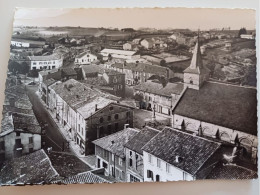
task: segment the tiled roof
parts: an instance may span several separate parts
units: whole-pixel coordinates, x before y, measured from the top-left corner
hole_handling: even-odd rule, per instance
[[[132,56],[137,53],[135,52],[137,51],[129,51],[123,50],[109,49],[104,49],[99,53],[103,54],[101,53],[116,54],[123,55]]]
[[[257,102],[256,95],[257,91],[253,88],[249,88],[227,84],[222,83],[206,82],[199,90],[191,89],[187,89],[177,105],[173,113],[180,115],[225,127],[251,134],[256,136],[257,132]]]
[[[43,82],[47,87],[55,83],[56,82],[58,82],[52,78],[49,79],[43,81]]]
[[[141,131],[131,138],[125,145],[126,148],[130,148],[129,149],[139,153],[140,154],[144,153],[143,152],[141,148],[147,143],[156,135],[161,131],[159,131],[157,130],[146,126],[145,128],[141,129]]]
[[[61,70],[57,69],[52,69],[50,70],[44,70],[39,72],[38,74],[42,76],[43,77],[46,75],[53,73],[59,72]]]
[[[9,105],[3,105],[3,112],[4,114],[8,112],[15,113],[29,114],[33,114],[33,110],[31,109],[27,109],[14,107]]]
[[[225,165],[221,163],[218,163],[214,169],[210,172],[206,179],[226,179],[230,180],[239,179],[257,179],[258,177],[257,172],[251,170],[237,165],[231,165],[233,164],[227,165]]]
[[[116,155],[122,158],[125,156],[124,151],[124,145],[131,139],[139,132],[137,129],[129,128],[123,130],[113,134],[107,136],[93,141],[94,144]]]
[[[139,62],[140,63],[126,63],[125,65],[122,63],[116,63],[111,65],[111,67],[122,69],[126,69],[134,71],[148,73],[163,76],[167,76],[167,72],[171,70],[170,69],[165,67],[154,65],[147,64]]]
[[[96,112],[96,104],[98,107],[98,109],[101,109],[105,107],[111,103],[116,101],[114,101],[103,97],[100,97],[98,96],[93,98],[88,101],[85,101],[87,102],[76,110],[81,114],[81,116],[85,119],[86,119],[90,117],[90,116]]]
[[[62,72],[66,75],[77,75],[77,72],[72,68],[65,68],[61,70],[63,71]]]
[[[83,162],[76,156],[72,154],[69,153],[52,151],[52,152],[48,154],[48,155],[53,166],[58,173],[61,177],[70,177],[83,172],[90,171],[91,169],[90,167]]]
[[[4,162],[4,164],[1,169],[0,174],[0,185],[9,185],[17,183],[18,184],[34,184],[49,183],[59,175],[53,167],[48,157],[44,151],[45,150],[39,150],[37,151],[32,153],[21,157],[12,159]]]
[[[57,54],[51,54],[53,55],[45,56],[28,56],[29,60],[34,61],[41,61],[56,60],[60,60],[61,58],[61,56]]]
[[[106,180],[103,178],[89,171],[88,172],[80,173],[74,176],[72,176],[60,181],[60,183],[65,184],[76,184],[93,183],[111,183],[110,181]]]
[[[162,95],[171,97],[171,94],[175,94],[180,95],[184,88],[184,85],[181,83],[169,83],[169,81],[165,87],[164,88],[162,84],[157,82],[149,81],[150,82],[145,82],[133,87],[136,90],[138,90],[154,94]]]
[[[192,175],[195,175],[205,162],[217,151],[221,144],[211,141],[207,140],[198,136],[195,136],[191,134],[180,131],[167,127],[163,131],[158,134],[149,142],[141,149],[145,151],[180,169]],[[178,162],[176,162],[176,157],[180,157],[182,159]]]
[[[103,73],[104,71],[103,72],[104,68],[100,65],[96,65],[90,64],[91,65],[87,65],[81,66],[85,73],[85,74],[96,73]]]
[[[24,130],[26,132],[35,133],[40,134],[41,132],[41,128],[35,116],[33,115],[24,114],[18,113],[13,113],[12,116],[13,118],[14,130]]]
[[[107,75],[116,75],[120,74],[120,75],[124,74],[124,73],[110,69],[106,69],[104,70]]]

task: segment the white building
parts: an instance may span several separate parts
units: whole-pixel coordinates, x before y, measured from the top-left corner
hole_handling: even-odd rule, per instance
[[[153,47],[154,43],[152,39],[143,39],[140,43],[144,48],[149,49]]]
[[[255,35],[251,34],[242,34],[241,33],[240,38],[245,39],[255,39]]]
[[[49,69],[60,68],[63,64],[63,59],[60,55],[56,54],[51,54],[53,55],[45,56],[28,56],[28,57],[30,61],[30,70],[36,70]]]
[[[11,46],[19,48],[24,48],[35,47],[39,47],[37,48],[42,47],[40,48],[44,47],[45,43],[44,41],[35,41],[31,40],[19,39],[12,39],[11,42]]]
[[[152,139],[142,148],[143,152],[144,176],[144,181],[173,181],[184,180],[188,181],[198,179],[203,179],[207,176],[214,166],[218,161],[217,154],[218,156],[221,144],[216,142],[207,140],[201,137],[170,128],[166,127],[164,130],[159,133]]]
[[[75,60],[75,64],[78,65],[85,65],[90,64],[95,61],[97,60],[97,56],[94,55],[88,52],[84,52],[76,56]]]
[[[108,58],[110,55],[112,58],[128,60],[133,59],[139,59],[140,57],[140,55],[138,55],[137,56],[136,51],[127,51],[123,50],[109,49],[103,49],[100,53],[103,57],[104,58]]]

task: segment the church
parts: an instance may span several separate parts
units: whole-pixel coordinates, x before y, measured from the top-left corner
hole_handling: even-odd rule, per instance
[[[210,79],[210,70],[203,65],[200,49],[199,35],[194,50],[190,66],[184,70],[184,91],[181,96],[175,104],[172,110],[172,126],[177,129],[189,132],[199,136],[206,137],[234,147],[238,146],[243,149],[244,153],[248,158],[250,162],[257,163],[257,147],[258,143],[257,136],[257,92],[256,88],[244,86],[240,86],[221,82],[211,81]]]

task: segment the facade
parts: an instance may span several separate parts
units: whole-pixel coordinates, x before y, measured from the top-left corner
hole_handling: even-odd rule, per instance
[[[0,160],[15,158],[13,157],[19,157],[23,155],[31,153],[37,150],[41,149],[41,128],[38,123],[34,115],[23,114],[19,113],[8,113],[3,116],[2,125],[2,130],[0,134]]]
[[[44,47],[45,43],[46,42],[40,41],[36,41],[21,39],[12,39],[11,42],[11,46],[17,48],[30,48],[37,47],[41,48]]]
[[[143,156],[143,152],[141,148],[146,144],[154,137],[159,133],[159,131],[153,128],[146,126],[146,127],[142,129],[131,139],[125,144],[125,148],[126,168],[126,181],[129,182],[143,182],[144,180],[144,167]]]
[[[106,176],[110,176],[115,178],[117,182],[123,182],[127,181],[126,174],[126,168],[125,157],[124,146],[128,140],[129,140],[135,136],[139,131],[135,129],[130,128],[126,128],[123,130],[118,132],[102,138],[98,139],[92,142],[95,144],[96,168],[104,168],[105,170],[105,174]]]
[[[144,181],[165,181],[173,181],[184,180],[189,181],[197,179],[204,179],[211,171],[216,163],[218,162],[220,153],[219,151],[221,144],[216,142],[207,140],[198,136],[183,132],[170,128],[166,128],[159,133],[152,139],[142,148],[143,152],[144,172]]]
[[[153,110],[156,112],[161,113],[167,115],[171,115],[172,113],[171,111],[174,106],[181,96],[184,90],[184,85],[181,83],[169,83],[169,82],[164,86],[159,82],[148,81],[135,86],[134,87],[134,95],[138,95],[142,98],[139,102],[139,108],[144,109]]]
[[[173,109],[173,116],[172,120],[173,127],[185,131],[191,132],[213,138],[219,141],[222,141],[238,147],[243,151],[243,156],[251,161],[251,162],[256,163],[257,155],[257,146],[258,142],[257,137],[257,110],[256,89],[252,87],[247,87],[208,81],[209,72],[202,64],[200,53],[197,42],[191,63],[191,65],[184,72],[184,81],[185,91]],[[242,102],[246,102],[246,104],[240,103]]]
[[[113,57],[111,58],[120,59],[127,60],[136,59],[140,58],[140,55],[136,54],[136,51],[128,51],[124,50],[108,49],[103,49],[100,53],[103,57],[103,59],[108,59],[109,56]]]
[[[255,35],[251,34],[242,34],[241,33],[240,38],[245,39],[255,39]]]
[[[40,70],[44,69],[48,70],[52,69],[59,68],[63,65],[63,60],[61,56],[57,54],[51,54],[53,55],[45,56],[28,56],[30,63],[30,70]]]
[[[144,48],[149,49],[153,48],[154,43],[152,39],[143,39],[140,43]]]
[[[97,60],[97,56],[94,55],[88,52],[84,52],[82,53],[77,56],[76,56],[75,60],[75,64],[78,65],[86,65],[90,64],[95,61]]]
[[[124,73],[125,75],[126,84],[129,85],[138,85],[138,84],[146,82],[151,76],[156,75],[163,77],[167,80],[168,79],[174,77],[174,75],[173,71],[166,67],[159,66],[155,65],[146,64],[144,63],[139,62],[135,63],[115,63],[110,66],[110,68],[116,70],[116,71]]]

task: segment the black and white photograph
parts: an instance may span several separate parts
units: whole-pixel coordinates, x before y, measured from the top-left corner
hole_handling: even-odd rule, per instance
[[[257,127],[256,28],[256,10],[248,9],[171,8],[130,8],[110,9],[106,8],[80,9],[32,9],[20,8],[15,11],[12,36],[10,44],[10,56],[6,80],[0,135],[0,186],[21,185],[109,183],[140,182],[164,182],[173,181],[257,179],[258,147]]]

